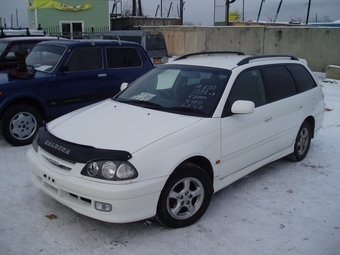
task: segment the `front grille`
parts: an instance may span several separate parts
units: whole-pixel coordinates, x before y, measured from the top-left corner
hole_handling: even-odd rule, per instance
[[[91,199],[86,198],[78,196],[75,194],[69,193],[70,195],[71,196],[80,200],[91,204]]]
[[[55,160],[51,159],[53,158],[49,158],[45,156],[44,156],[46,159],[47,160],[52,164],[62,169],[69,171],[71,170],[71,168],[64,165]]]

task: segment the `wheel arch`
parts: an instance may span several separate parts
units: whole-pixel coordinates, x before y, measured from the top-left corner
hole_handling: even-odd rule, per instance
[[[8,102],[7,103],[2,110],[1,113],[0,117],[2,118],[8,109],[15,105],[22,104],[28,104],[36,108],[40,113],[43,119],[47,118],[46,117],[46,111],[42,103],[38,100],[34,98],[30,97],[19,97],[21,98],[16,98]]]
[[[310,125],[312,133],[312,138],[314,138],[315,124],[315,120],[313,116],[308,116],[304,121],[308,123]]]
[[[181,163],[189,162],[198,166],[202,168],[208,175],[213,187],[214,173],[213,168],[210,162],[206,157],[200,156],[194,156],[192,157],[187,159]],[[214,193],[214,190],[213,191]]]

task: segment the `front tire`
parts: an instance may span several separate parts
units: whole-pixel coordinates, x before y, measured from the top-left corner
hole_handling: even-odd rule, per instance
[[[9,143],[15,146],[21,146],[26,145],[32,143],[33,138],[38,129],[42,124],[42,118],[40,112],[34,107],[30,105],[26,104],[19,104],[13,106],[6,111],[2,120],[2,133],[5,140]]]
[[[159,200],[157,208],[157,214],[156,218],[163,224],[171,228],[179,228],[188,226],[194,223],[201,218],[209,206],[213,190],[211,181],[207,173],[200,167],[194,164],[186,162],[180,165],[173,174],[171,174],[162,191]]]
[[[295,161],[300,161],[304,159],[308,153],[311,141],[312,134],[311,127],[309,123],[305,121],[301,126],[298,133],[295,143],[294,148],[294,152],[286,157],[289,159]]]

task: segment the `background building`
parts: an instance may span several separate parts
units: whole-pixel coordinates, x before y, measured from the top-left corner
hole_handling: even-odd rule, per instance
[[[29,2],[28,11],[28,20],[30,29],[43,29],[48,33],[52,35],[61,35],[72,38],[77,37],[81,32],[102,31],[106,31],[110,30],[110,17],[109,0],[92,0],[92,3],[84,4],[84,0],[61,0],[63,3],[51,0],[35,0]]]

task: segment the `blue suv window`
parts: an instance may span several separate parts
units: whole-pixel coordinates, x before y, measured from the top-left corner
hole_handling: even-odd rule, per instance
[[[135,67],[139,67],[142,65],[142,61],[140,58],[139,54],[135,48],[124,48],[118,47],[120,48],[115,48],[111,47],[113,48],[107,48],[106,50],[108,67],[110,68],[114,68]]]
[[[68,71],[71,72],[90,70],[94,70],[103,69],[102,52],[101,48],[84,48],[82,49],[78,49],[74,50],[67,62],[66,65],[68,67]]]

